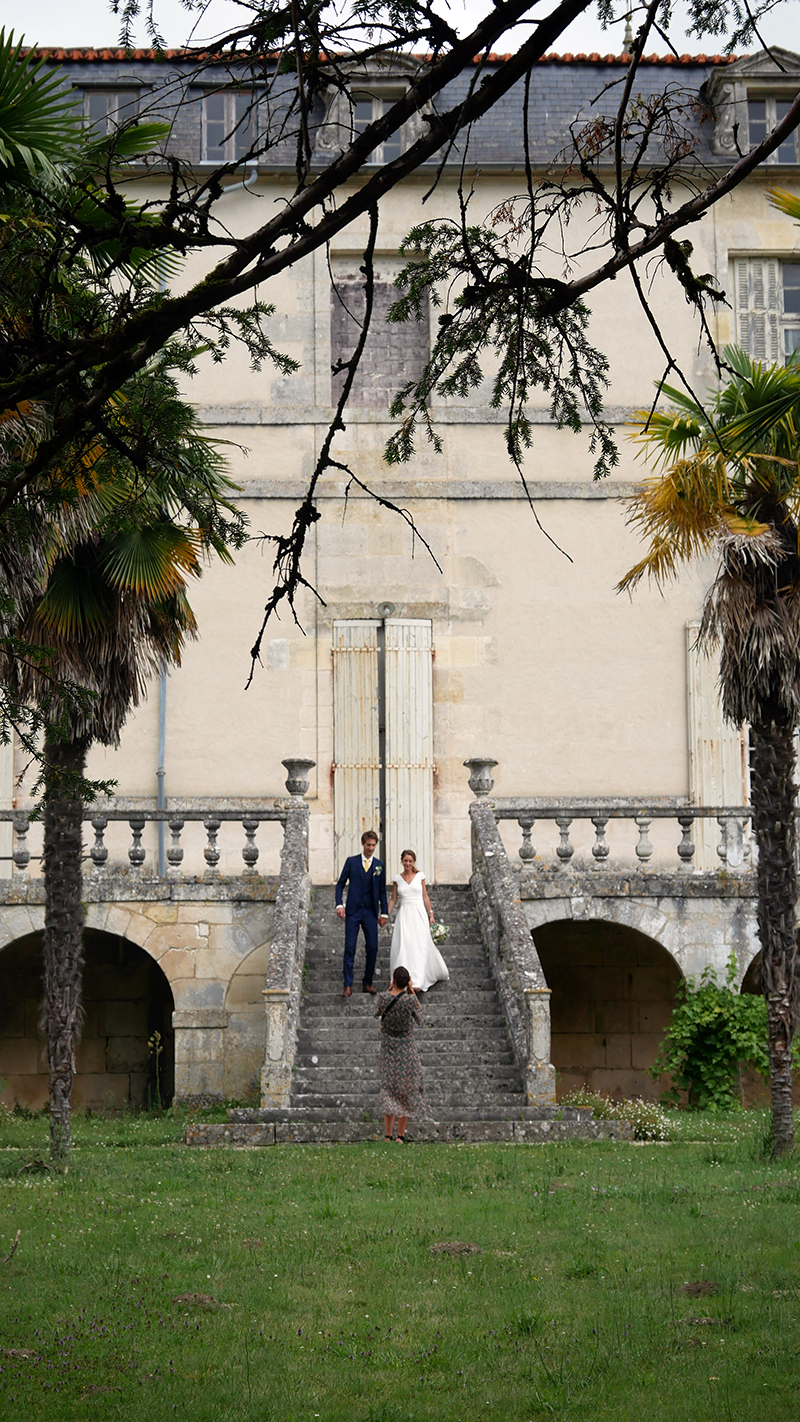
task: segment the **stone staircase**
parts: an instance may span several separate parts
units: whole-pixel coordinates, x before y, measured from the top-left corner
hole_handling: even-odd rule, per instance
[[[585,1137],[621,1138],[628,1132],[617,1123],[594,1122],[588,1113],[567,1108],[527,1107],[499,999],[481,937],[470,886],[432,887],[431,898],[437,919],[449,925],[452,933],[443,950],[451,974],[449,982],[436,984],[421,998],[424,1025],[415,1029],[424,1071],[427,1115],[409,1120],[406,1140],[535,1141]],[[309,921],[296,1056],[288,1111],[231,1109],[228,1126],[194,1126],[186,1133],[189,1144],[257,1144],[372,1140],[384,1138],[378,1074],[379,1032],[375,998],[362,993],[363,949],[359,940],[352,998],[342,998],[343,925],[335,913],[333,887],[314,889]],[[384,929],[380,935],[375,987],[380,991],[389,986],[390,935]]]

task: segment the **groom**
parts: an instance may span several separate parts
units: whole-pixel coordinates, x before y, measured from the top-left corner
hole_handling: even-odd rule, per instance
[[[352,995],[353,971],[359,928],[364,932],[366,955],[362,992],[374,995],[376,990],[372,985],[378,947],[378,925],[383,926],[388,920],[385,872],[383,864],[374,857],[378,836],[372,831],[367,831],[361,836],[362,853],[347,858],[336,886],[336,915],[345,921],[345,945],[343,962],[344,998]],[[343,904],[343,889],[349,880],[346,910]]]

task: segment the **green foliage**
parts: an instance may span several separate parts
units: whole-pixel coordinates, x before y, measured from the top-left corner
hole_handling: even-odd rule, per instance
[[[673,1086],[661,1097],[665,1102],[678,1104],[682,1092],[687,1093],[689,1108],[700,1109],[729,1110],[741,1103],[740,1068],[747,1063],[766,1078],[769,1070],[766,1002],[760,995],[738,993],[735,989],[736,961],[731,954],[724,984],[719,984],[714,968],[705,968],[699,984],[691,977],[680,983],[671,1021],[652,1071],[654,1078],[664,1074],[672,1078]]]
[[[634,1139],[664,1141],[671,1138],[672,1122],[663,1107],[654,1102],[640,1098],[617,1100],[605,1094],[582,1087],[574,1090],[561,1100],[561,1105],[592,1111],[593,1119],[622,1121],[632,1125]]]
[[[70,155],[78,141],[79,131],[72,95],[64,90],[59,72],[48,72],[42,59],[36,61],[31,53],[24,53],[22,39],[15,42],[13,29],[7,34],[4,28],[0,30],[0,171],[3,181],[23,182],[37,174],[52,175],[55,165]]]
[[[406,384],[396,396],[390,412],[403,423],[388,441],[385,456],[389,464],[405,463],[414,453],[418,425],[438,451],[442,442],[433,427],[429,406],[432,396],[465,399],[484,382],[487,356],[492,367],[490,407],[507,407],[506,443],[509,456],[518,469],[532,442],[532,425],[526,410],[535,391],[543,390],[549,398],[552,418],[557,427],[580,433],[586,421],[591,429],[590,448],[596,455],[595,478],[606,476],[619,460],[612,434],[603,417],[603,395],[608,383],[608,360],[588,339],[589,310],[580,299],[563,308],[558,300],[564,283],[539,274],[532,251],[526,251],[520,237],[526,226],[513,201],[508,203],[485,225],[468,227],[444,218],[417,225],[400,248],[410,260],[396,281],[404,293],[390,311],[390,321],[422,320],[426,298],[434,308],[442,306],[441,290],[457,289],[449,310],[441,314],[434,349],[420,379]]]

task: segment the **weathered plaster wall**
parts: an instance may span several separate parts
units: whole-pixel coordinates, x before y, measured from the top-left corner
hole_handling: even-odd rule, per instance
[[[317,761],[309,795],[311,870],[315,883],[330,883],[338,869],[332,858],[331,620],[372,616],[380,600],[393,601],[400,616],[431,617],[436,652],[434,694],[436,863],[425,868],[442,882],[465,882],[470,874],[463,761],[469,754],[490,754],[500,761],[496,793],[682,795],[689,791],[684,628],[701,608],[709,570],[686,574],[665,598],[646,587],[623,599],[613,589],[640,552],[619,500],[644,470],[627,438],[636,411],[649,403],[664,360],[624,277],[593,295],[593,330],[610,355],[609,413],[620,441],[620,466],[606,486],[593,485],[588,439],[552,427],[543,398],[533,411],[535,440],[524,464],[537,512],[554,545],[536,525],[507,460],[498,413],[488,409],[488,392],[434,405],[445,451],[437,456],[425,443],[401,472],[382,462],[389,425],[381,409],[350,410],[335,452],[361,479],[407,506],[442,566],[441,574],[398,517],[355,495],[344,510],[342,479],[322,484],[321,520],[309,540],[305,570],[325,604],[304,593],[298,602],[299,627],[287,616],[269,626],[262,665],[247,692],[248,653],[271,580],[269,546],[247,545],[233,569],[212,567],[192,594],[202,636],[167,682],[167,795],[274,795],[282,792],[281,758],[301,754]],[[205,361],[188,389],[210,431],[234,442],[228,452],[254,531],[287,532],[330,417],[330,275],[324,255],[306,260],[270,285],[275,343],[302,362],[296,377],[251,371],[245,354],[234,349],[221,367]],[[695,261],[729,288],[731,254],[747,252],[797,253],[796,224],[770,208],[760,177],[692,228]],[[93,751],[90,772],[119,779],[120,794],[154,794],[157,753],[156,689],[127,726],[119,752]],[[378,273],[396,270],[398,243],[418,217],[455,215],[455,190],[447,177],[423,210],[425,183],[412,179],[381,203]],[[701,392],[713,375],[686,308],[662,272],[655,270],[651,298],[683,368]],[[243,230],[290,191],[290,182],[263,175],[254,189],[224,199],[232,230]],[[483,174],[470,213],[479,222],[517,185],[514,177]],[[350,270],[366,228],[342,236],[332,253],[335,270]],[[712,313],[721,342],[736,336],[728,307]],[[193,258],[186,280],[202,269]]]

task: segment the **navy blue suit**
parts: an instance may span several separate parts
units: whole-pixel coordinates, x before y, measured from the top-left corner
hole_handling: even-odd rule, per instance
[[[345,945],[343,963],[344,987],[352,987],[354,964],[359,928],[363,930],[366,953],[363,986],[371,986],[376,962],[378,947],[378,915],[387,915],[385,867],[374,855],[368,873],[364,871],[362,854],[347,858],[336,886],[336,906],[342,905],[344,886],[348,883],[345,923]]]

